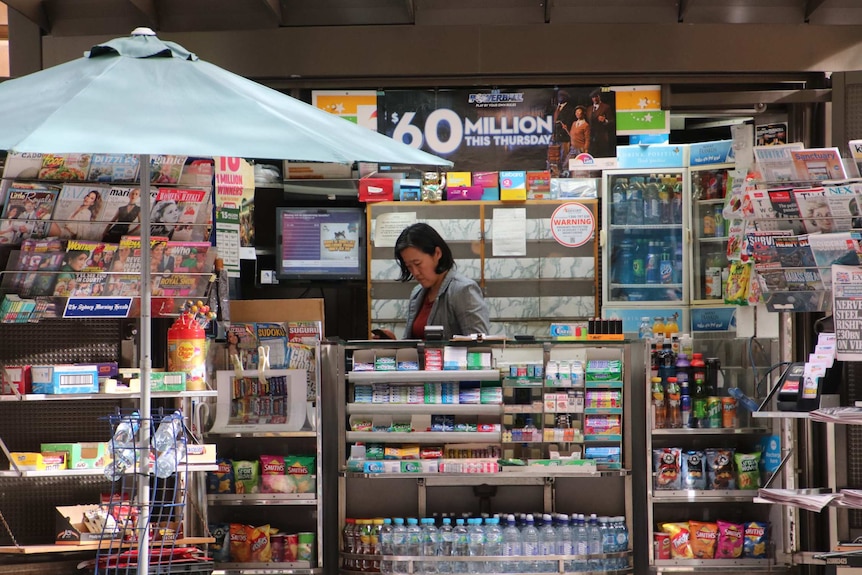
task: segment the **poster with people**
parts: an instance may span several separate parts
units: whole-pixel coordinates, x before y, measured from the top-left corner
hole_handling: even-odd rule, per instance
[[[441,90],[388,90],[378,98],[378,131],[404,143],[453,161],[458,171],[507,170],[549,170],[555,177],[568,175],[568,159],[586,152],[595,157],[612,157],[616,154],[615,109],[615,93],[595,87],[573,86],[554,88],[511,88],[492,90],[475,89]]]

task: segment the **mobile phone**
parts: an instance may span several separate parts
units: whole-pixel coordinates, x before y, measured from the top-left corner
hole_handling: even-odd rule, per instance
[[[373,329],[371,333],[381,339],[394,339],[385,330],[377,328],[378,329]]]

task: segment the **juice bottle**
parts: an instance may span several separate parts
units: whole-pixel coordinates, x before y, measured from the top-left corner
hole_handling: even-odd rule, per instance
[[[679,324],[678,326],[676,315],[665,318],[664,326],[665,336],[667,339],[671,339],[673,335],[679,332]]]
[[[658,316],[653,319],[652,329],[653,337],[655,341],[660,342],[664,340],[665,332],[665,326],[663,318]]]
[[[667,427],[672,428],[682,428],[681,399],[681,390],[676,377],[669,377],[666,391],[667,405],[667,415],[668,423]]]
[[[651,395],[653,408],[653,429],[662,429],[667,427],[667,411],[664,388],[660,377],[652,377]]]

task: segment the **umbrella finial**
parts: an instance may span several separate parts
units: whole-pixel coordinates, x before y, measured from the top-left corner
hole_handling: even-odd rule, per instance
[[[147,27],[137,27],[131,32],[131,36],[156,36],[156,34],[151,28]]]

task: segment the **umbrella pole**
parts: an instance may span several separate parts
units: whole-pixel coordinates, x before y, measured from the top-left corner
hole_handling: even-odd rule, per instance
[[[141,193],[141,231],[140,236],[141,248],[140,315],[140,360],[141,388],[140,395],[141,433],[140,437],[146,442],[139,460],[138,488],[140,511],[139,522],[146,528],[142,533],[139,529],[138,554],[138,575],[149,575],[149,535],[150,507],[149,454],[151,414],[150,384],[152,363],[151,350],[152,324],[151,309],[150,228],[151,204],[150,189],[151,171],[150,156],[142,153],[139,157]]]

